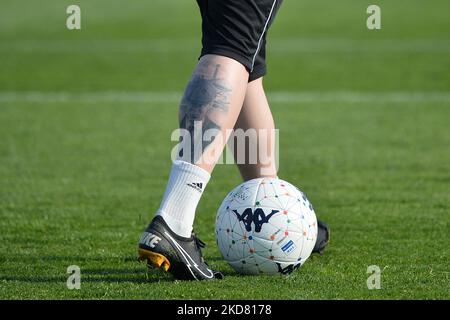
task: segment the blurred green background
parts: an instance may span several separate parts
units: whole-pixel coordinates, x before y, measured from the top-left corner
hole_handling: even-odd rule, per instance
[[[105,1],[97,0],[70,2],[45,0],[38,3],[20,0],[4,0],[1,5],[0,35],[2,66],[0,78],[0,87],[4,90],[70,90],[74,91],[97,90],[182,90],[193,68],[200,49],[200,19],[195,1]],[[279,17],[270,32],[268,58],[270,73],[266,83],[271,90],[422,90],[448,90],[448,71],[450,67],[450,23],[448,18],[449,4],[446,0],[422,1],[376,1],[382,11],[382,29],[374,31],[366,29],[366,8],[373,2],[352,0],[334,1],[284,1]],[[82,31],[70,31],[66,29],[66,7],[74,3],[80,5],[82,12]]]

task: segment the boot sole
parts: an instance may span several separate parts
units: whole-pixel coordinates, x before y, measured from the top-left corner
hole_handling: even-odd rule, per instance
[[[138,260],[142,262],[147,260],[147,264],[159,269],[161,269],[167,273],[170,267],[170,263],[169,261],[164,255],[147,250],[139,248],[138,251],[139,256]]]

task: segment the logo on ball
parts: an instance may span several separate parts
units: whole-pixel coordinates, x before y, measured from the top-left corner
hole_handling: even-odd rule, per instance
[[[276,264],[278,268],[278,272],[282,274],[286,275],[291,273],[297,269],[301,266],[301,263],[297,263],[288,265],[287,266],[283,268],[281,264],[277,262]]]
[[[268,223],[269,219],[276,213],[280,210],[272,210],[270,214],[266,216],[265,212],[260,208],[258,208],[253,211],[252,212],[252,208],[246,208],[242,214],[239,214],[237,210],[233,210],[233,211],[241,222],[245,225],[246,231],[250,232],[252,229],[251,224],[253,223],[255,227],[255,232],[260,232],[264,223]]]

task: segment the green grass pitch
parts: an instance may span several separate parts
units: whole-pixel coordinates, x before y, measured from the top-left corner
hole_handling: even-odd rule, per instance
[[[174,281],[165,274],[147,272],[145,266],[136,262],[137,239],[157,208],[170,170],[171,132],[176,126],[177,103],[196,61],[200,47],[200,19],[195,1],[178,0],[124,1],[112,0],[76,1],[81,7],[82,30],[66,30],[66,9],[73,1],[47,1],[1,0],[0,9],[0,299],[192,299],[450,299],[450,25],[448,0],[376,1],[382,11],[382,30],[369,31],[366,27],[368,1],[286,0],[269,35],[268,60],[269,71],[265,84],[280,134],[280,176],[306,191],[320,218],[328,222],[332,229],[331,244],[323,257],[313,256],[304,266],[288,277],[244,277],[233,272],[220,255],[214,239],[214,221],[217,208],[227,192],[241,182],[235,166],[219,164],[199,206],[196,223],[197,232],[208,245],[204,252],[208,262],[225,273],[225,280],[205,283]],[[381,269],[381,290],[369,290],[366,283],[369,265],[378,265]],[[67,266],[81,267],[81,290],[67,290]]]

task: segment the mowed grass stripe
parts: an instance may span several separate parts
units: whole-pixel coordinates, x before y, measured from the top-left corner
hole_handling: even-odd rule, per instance
[[[72,92],[19,91],[5,91],[0,93],[0,103],[27,102],[34,103],[62,103],[81,102],[92,103],[96,102],[119,103],[126,102],[141,103],[164,102],[176,103],[180,101],[182,95],[181,92],[169,91],[142,91],[138,92],[122,91],[112,91],[82,92],[78,93]],[[274,103],[298,103],[319,102],[323,103],[332,102],[359,103],[423,103],[427,102],[450,103],[450,91],[444,92],[408,92],[404,91],[392,92],[364,92],[342,91],[309,92],[303,91],[273,91],[268,93],[269,100]]]
[[[38,52],[45,53],[82,53],[105,52],[113,53],[140,52],[162,53],[173,52],[178,52],[181,46],[185,52],[198,52],[201,43],[199,38],[145,38],[141,39],[105,39],[101,40],[59,39],[49,40],[37,39],[5,40],[0,45],[0,52],[34,53]],[[394,38],[386,39],[362,39],[340,38],[301,38],[292,37],[288,38],[274,38],[269,41],[269,52],[278,53],[311,53],[320,52],[349,53],[353,52],[360,53],[376,52],[411,53],[450,53],[450,39],[398,39]]]

